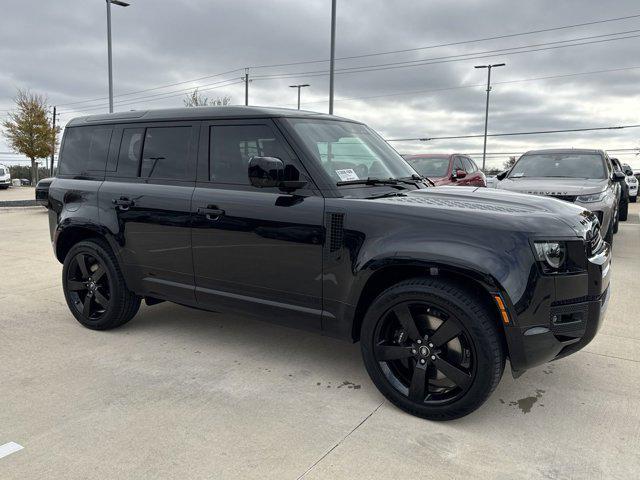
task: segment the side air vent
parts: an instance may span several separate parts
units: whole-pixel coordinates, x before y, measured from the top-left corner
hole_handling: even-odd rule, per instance
[[[328,242],[329,252],[336,252],[343,246],[344,236],[344,213],[328,213],[326,216],[327,229],[329,234]]]

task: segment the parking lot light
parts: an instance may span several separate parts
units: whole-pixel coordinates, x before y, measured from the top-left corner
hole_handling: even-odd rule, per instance
[[[489,99],[491,87],[490,85],[491,79],[491,69],[495,67],[501,67],[507,65],[504,63],[498,63],[500,64],[477,65],[473,68],[480,69],[487,69],[488,71],[486,103],[485,117],[484,140],[483,152],[482,167],[482,171],[485,172],[486,154],[487,135],[488,123],[489,103]]]
[[[123,7],[127,7],[131,4],[120,0],[106,0],[107,12],[107,26],[108,48],[108,72],[109,94],[109,113],[113,113],[113,86],[112,63],[112,53],[111,30],[111,4],[117,5]]]

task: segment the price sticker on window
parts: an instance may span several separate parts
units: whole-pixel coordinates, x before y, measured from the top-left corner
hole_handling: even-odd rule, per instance
[[[341,180],[342,181],[346,181],[359,180],[359,178],[355,171],[352,169],[342,169],[338,170],[335,170],[336,173]]]

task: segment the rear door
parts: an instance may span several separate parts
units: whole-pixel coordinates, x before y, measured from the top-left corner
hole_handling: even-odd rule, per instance
[[[119,243],[121,264],[130,288],[140,294],[185,303],[194,303],[193,263],[191,253],[191,199],[195,186],[195,169],[199,124],[186,122],[135,124],[119,126],[114,133],[115,146],[109,159],[105,181],[100,191],[101,222],[107,224]]]
[[[291,148],[270,118],[253,120],[231,120],[206,122],[201,129],[198,168],[198,180],[192,204],[193,226],[193,252],[197,302],[204,307],[253,314],[278,323],[314,330],[320,329],[322,306],[322,259],[324,199],[316,189]],[[285,175],[298,171],[300,180],[309,180],[306,187],[289,195],[275,188],[258,188],[251,186],[248,177],[248,162],[252,156],[268,156],[280,158],[285,163]]]

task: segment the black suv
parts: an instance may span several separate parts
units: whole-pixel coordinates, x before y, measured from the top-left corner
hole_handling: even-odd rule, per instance
[[[526,369],[567,355],[584,347],[595,336],[606,308],[610,273],[610,246],[602,240],[596,216],[583,208],[554,199],[472,187],[431,187],[386,143],[363,123],[311,112],[253,107],[204,107],[91,116],[72,120],[65,129],[58,175],[49,188],[51,234],[56,258],[63,263],[62,284],[69,308],[80,324],[99,331],[123,325],[135,315],[143,298],[149,306],[164,300],[207,310],[251,314],[270,321],[360,343],[365,365],[374,383],[390,401],[413,415],[440,420],[460,417],[478,408],[498,385],[507,358],[516,377]]]

